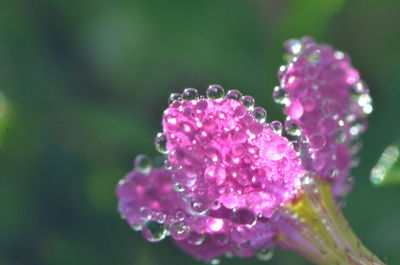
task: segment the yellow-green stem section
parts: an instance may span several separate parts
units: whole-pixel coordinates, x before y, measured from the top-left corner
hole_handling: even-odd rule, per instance
[[[313,181],[305,185],[302,196],[295,202],[287,206],[282,215],[287,221],[293,229],[282,229],[277,239],[280,244],[286,248],[293,249],[305,258],[317,265],[383,265],[384,263],[364,246],[354,233],[334,200],[329,182],[317,181]]]

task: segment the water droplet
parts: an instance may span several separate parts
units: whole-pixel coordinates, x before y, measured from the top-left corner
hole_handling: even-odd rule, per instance
[[[185,187],[181,184],[179,182],[175,182],[173,185],[174,190],[178,192],[182,192],[185,191]]]
[[[288,118],[285,122],[285,130],[289,135],[296,136],[300,136],[301,134],[301,130],[299,126],[291,120],[289,119]]]
[[[224,89],[219,85],[213,84],[215,85],[210,85],[207,90],[206,93],[207,98],[212,99],[218,99],[224,97]]]
[[[279,104],[284,104],[288,103],[288,98],[286,93],[282,87],[278,86],[276,86],[273,91],[273,93],[272,95],[275,102]]]
[[[229,90],[226,95],[225,97],[228,99],[232,99],[240,101],[240,100],[242,96],[241,92],[237,90]]]
[[[272,249],[266,249],[262,250],[262,249],[258,251],[256,255],[257,258],[262,261],[268,261],[272,259],[274,254],[274,250]]]
[[[367,84],[362,80],[360,80],[356,82],[352,87],[354,93],[359,94],[364,94],[369,92],[369,90]]]
[[[327,142],[326,137],[322,134],[314,134],[310,136],[309,142],[311,147],[316,149],[320,149],[324,147],[325,146]]]
[[[163,165],[165,169],[171,169],[172,167],[171,163],[170,162],[167,158],[165,161],[164,159],[164,165]]]
[[[163,224],[156,221],[149,221],[145,223],[145,224],[142,231],[143,235],[148,241],[153,242],[158,242],[164,239],[167,235],[168,230],[166,228]]]
[[[195,232],[191,232],[189,235],[188,239],[187,237],[188,242],[190,245],[194,245],[198,246],[202,244],[203,243],[205,239],[205,235],[204,234],[200,234]]]
[[[254,117],[257,121],[261,123],[265,123],[266,122],[267,114],[266,110],[264,108],[260,107],[256,107],[255,109],[254,107],[253,113]]]
[[[308,55],[307,59],[310,63],[314,64],[318,63],[320,59],[321,51],[317,49],[318,50],[313,51],[312,53]]]
[[[300,40],[294,39],[292,39],[288,41],[287,40],[286,45],[287,51],[292,55],[298,55],[302,52],[304,47],[303,48],[303,44]]]
[[[144,174],[146,174],[150,172],[152,168],[152,163],[151,159],[148,158],[148,156],[142,154],[137,156],[136,157],[134,163],[135,170],[136,170]]]
[[[357,103],[358,103],[360,107],[365,107],[363,106],[370,105],[372,103],[372,99],[368,93],[364,93],[364,94],[357,95],[356,97]]]
[[[220,260],[218,259],[212,259],[210,262],[211,265],[219,265],[220,264]]]
[[[204,174],[205,179],[211,184],[215,184],[219,186],[220,185],[224,183],[226,178],[226,173],[225,169],[219,166],[210,166],[205,169]]]
[[[143,226],[141,225],[132,225],[131,228],[135,231],[137,232],[142,230]]]
[[[207,217],[206,223],[207,227],[210,232],[217,232],[221,231],[224,227],[224,223],[223,219],[210,217],[208,219]]]
[[[242,209],[234,209],[234,211],[232,213],[231,219],[233,223],[238,224],[254,225],[257,219],[256,220],[256,215],[251,211],[245,208],[240,208]]]
[[[335,51],[334,54],[335,59],[340,60],[344,59],[345,55],[343,52],[339,51]]]
[[[199,215],[203,215],[208,211],[208,207],[206,203],[201,202],[197,201],[193,201],[191,204],[191,209],[193,213],[194,214]]]
[[[193,88],[187,88],[183,91],[182,95],[182,99],[185,100],[190,100],[197,99],[199,96],[199,94],[197,90]]]
[[[185,218],[185,213],[182,211],[177,211],[175,214],[175,218],[179,221],[183,221]]]
[[[338,130],[333,133],[333,138],[336,143],[341,144],[345,142],[347,138],[346,133],[342,130]]]
[[[222,246],[226,245],[229,241],[229,235],[225,233],[214,233],[216,234],[212,234],[212,239],[214,243],[218,246]]]
[[[278,78],[280,81],[283,77],[287,69],[285,65],[281,65],[279,68],[278,73]]]
[[[303,107],[299,100],[294,100],[286,107],[286,111],[287,115],[293,119],[299,119],[303,115],[304,111]]]
[[[282,133],[282,127],[283,127],[281,122],[279,121],[272,121],[269,126],[270,126],[271,129],[277,134],[281,135]]]
[[[251,110],[254,108],[255,102],[254,98],[250,96],[246,96],[248,95],[241,97],[241,101],[246,108],[246,109]]]
[[[184,222],[176,222],[171,225],[170,232],[171,236],[176,240],[183,240],[189,237],[190,233],[190,229],[188,225]]]
[[[181,94],[179,93],[174,93],[170,94],[168,101],[168,105],[170,105],[176,101],[182,100],[181,99]]]
[[[155,142],[154,142],[156,150],[161,153],[163,154],[167,153],[167,138],[165,134],[163,133],[158,133],[155,139]]]

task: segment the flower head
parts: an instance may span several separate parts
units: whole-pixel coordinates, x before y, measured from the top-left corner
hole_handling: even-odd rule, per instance
[[[317,44],[310,38],[306,37],[300,40],[288,40],[285,45],[290,61],[286,66],[282,66],[279,71],[280,86],[275,89],[274,94],[276,101],[285,104],[285,111],[287,118],[285,126],[289,132],[301,129],[298,133],[302,135],[302,163],[305,168],[321,177],[334,179],[335,184],[334,189],[337,196],[347,191],[349,171],[352,165],[351,160],[360,147],[359,136],[366,128],[366,116],[372,112],[371,100],[368,87],[359,77],[358,71],[352,67],[349,56],[340,51],[336,51],[330,46]]]
[[[356,140],[358,135],[365,130],[365,116],[373,110],[367,87],[359,78],[358,72],[351,65],[348,56],[325,45],[317,45],[310,37],[299,40],[289,40],[286,45],[290,60],[288,64],[279,69],[280,86],[274,89],[273,96],[278,103],[283,103],[287,119],[284,126],[278,121],[266,122],[267,111],[260,107],[256,107],[253,97],[243,96],[238,90],[231,90],[226,93],[220,85],[211,85],[206,92],[206,96],[199,96],[198,90],[191,88],[185,89],[182,94],[172,94],[162,120],[163,132],[157,135],[154,146],[165,156],[165,168],[152,169],[147,158],[141,155],[135,159],[135,169],[118,184],[119,211],[133,228],[140,230],[148,241],[156,242],[170,235],[177,245],[186,252],[200,259],[209,260],[228,253],[242,257],[250,257],[260,250],[271,248],[276,244],[282,229],[296,229],[296,225],[287,225],[286,212],[281,210],[290,208],[302,195],[305,183],[309,182],[310,176],[331,181],[336,196],[343,195],[349,188],[349,170],[351,166],[351,158],[357,150]],[[282,127],[286,129],[287,135],[282,136]]]

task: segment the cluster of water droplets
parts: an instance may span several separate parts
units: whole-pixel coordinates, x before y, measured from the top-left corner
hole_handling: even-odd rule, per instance
[[[120,182],[117,188],[117,193],[120,200],[119,211],[135,230],[141,230],[144,237],[151,242],[157,242],[168,236],[172,237],[182,249],[201,259],[217,261],[212,258],[225,254],[246,257],[256,255],[265,260],[273,254],[267,250],[272,247],[274,234],[267,219],[274,213],[275,209],[293,198],[300,189],[300,180],[304,172],[291,142],[281,136],[283,125],[277,121],[267,122],[267,112],[264,108],[255,106],[255,100],[251,96],[243,95],[237,90],[231,90],[226,93],[220,85],[211,85],[206,92],[206,96],[200,96],[195,88],[187,88],[181,93],[170,94],[169,107],[164,113],[163,122],[164,132],[157,134],[154,143],[156,148],[165,158],[163,168],[153,168],[154,163],[145,155],[138,155],[134,162],[135,169]],[[218,249],[218,251],[202,251],[206,248]]]
[[[295,153],[286,138],[279,136],[283,126],[276,121],[266,125],[267,113],[263,107],[255,107],[255,100],[249,96],[243,96],[238,90],[231,90],[225,95],[223,88],[218,85],[212,85],[207,89],[206,97],[201,97],[195,89],[191,88],[185,89],[181,95],[173,94],[170,106],[164,113],[163,126],[166,134],[160,134],[156,140],[156,147],[160,149],[159,139],[167,138],[166,147],[168,151],[168,158],[174,172],[175,187],[183,193],[184,200],[188,202],[194,214],[204,214],[210,208],[217,210],[221,205],[229,209],[240,208],[251,208],[255,213],[270,216],[276,206],[292,198],[299,188],[295,180],[300,178],[302,173]]]
[[[342,52],[338,51],[327,45],[318,45],[310,38],[305,37],[299,40],[293,39],[285,43],[287,55],[288,64],[280,67],[278,74],[280,85],[274,88],[273,95],[275,102],[283,104],[288,117],[285,123],[284,128],[288,134],[299,138],[297,141],[303,164],[307,170],[314,172],[324,178],[331,178],[339,185],[335,188],[337,194],[343,194],[350,189],[352,182],[348,176],[350,168],[358,165],[359,159],[354,156],[362,146],[358,136],[366,130],[366,117],[373,111],[372,102],[367,85],[359,77],[358,71],[352,67],[349,57]]]

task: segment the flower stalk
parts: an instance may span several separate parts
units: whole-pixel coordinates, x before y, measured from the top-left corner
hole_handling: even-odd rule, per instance
[[[278,213],[278,224],[280,232],[278,233],[277,240],[281,246],[295,251],[311,262],[317,265],[381,265],[385,264],[375,255],[368,250],[354,233],[343,215],[332,194],[331,189],[331,185],[326,181],[307,178],[302,194],[299,199],[287,206],[284,211]]]

